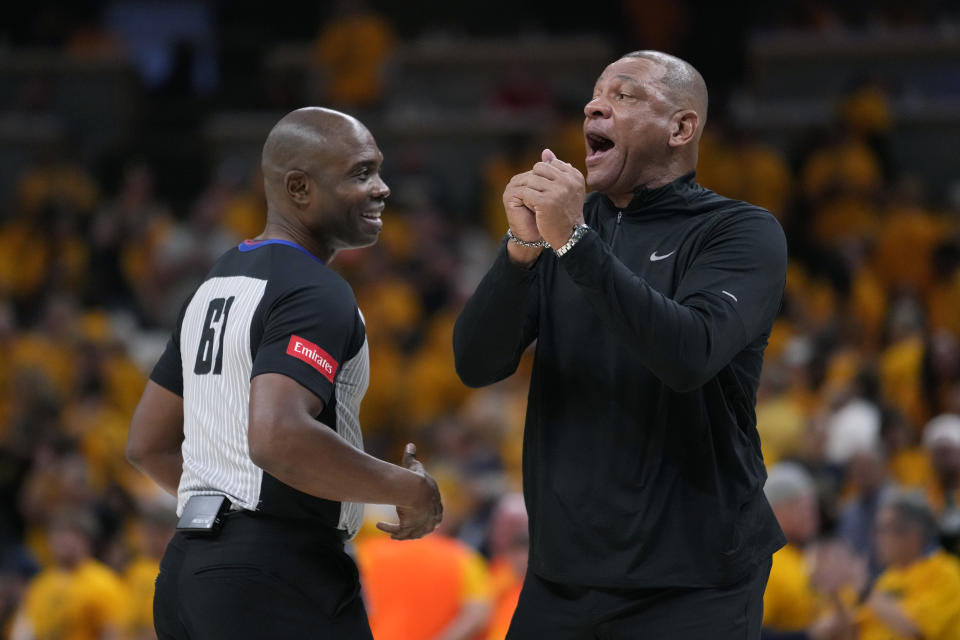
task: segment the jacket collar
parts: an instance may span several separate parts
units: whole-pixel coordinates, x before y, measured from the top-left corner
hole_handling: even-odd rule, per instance
[[[634,189],[634,196],[630,203],[623,209],[624,213],[640,212],[655,207],[661,207],[675,203],[686,201],[700,187],[695,183],[696,171],[691,171],[669,183],[655,188],[649,188],[642,186]]]

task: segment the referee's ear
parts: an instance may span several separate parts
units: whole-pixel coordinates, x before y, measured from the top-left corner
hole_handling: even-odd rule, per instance
[[[298,169],[294,169],[287,172],[284,177],[284,183],[286,192],[293,202],[299,208],[306,208],[310,203],[310,180],[308,174]]]

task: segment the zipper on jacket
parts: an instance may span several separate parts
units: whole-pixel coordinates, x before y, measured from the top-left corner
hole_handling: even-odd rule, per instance
[[[620,225],[622,217],[622,210],[618,212],[616,222],[613,235],[611,241],[611,247],[615,247],[616,240],[619,233]]]

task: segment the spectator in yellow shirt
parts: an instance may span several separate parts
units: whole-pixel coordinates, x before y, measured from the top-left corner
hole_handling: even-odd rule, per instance
[[[92,515],[85,511],[62,511],[54,517],[49,528],[49,543],[54,565],[40,572],[28,586],[11,634],[12,640],[113,640],[119,638],[128,611],[126,594],[119,578],[113,571],[93,558],[91,550],[97,527]]]
[[[895,484],[906,489],[924,488],[933,483],[934,474],[929,452],[918,443],[919,430],[913,427],[902,412],[894,408],[885,408],[881,415],[881,440],[887,455],[888,463],[887,473]]]
[[[774,554],[769,578],[764,596],[763,629],[764,638],[831,640],[844,638],[851,625],[849,618],[840,608],[830,606],[830,601],[817,591],[811,577],[811,567],[805,553],[818,531],[820,521],[815,486],[812,478],[801,465],[791,462],[781,462],[770,468],[764,491],[789,544]]]
[[[937,546],[937,523],[927,502],[920,493],[895,493],[886,500],[877,516],[876,529],[878,553],[887,568],[877,579],[866,602],[859,611],[859,640],[955,640],[960,637],[960,562]]]
[[[875,548],[874,524],[877,513],[884,498],[893,488],[888,476],[885,454],[879,447],[864,447],[854,452],[847,464],[845,473],[846,479],[841,506],[837,518],[836,534],[866,559],[869,563],[870,575],[875,578],[881,567]]]
[[[315,62],[325,75],[327,99],[336,105],[354,107],[367,107],[379,100],[383,92],[385,66],[396,46],[396,38],[392,27],[388,21],[361,2],[354,0],[338,2],[335,7],[335,14],[322,28],[315,42]]]
[[[923,443],[929,452],[934,472],[932,480],[927,487],[926,496],[939,522],[941,539],[948,551],[960,554],[960,416],[952,414],[941,414],[930,421],[924,428]]]
[[[158,575],[160,561],[174,532],[176,518],[173,508],[160,504],[147,506],[134,522],[134,534],[136,539],[137,553],[124,571],[122,576],[129,599],[129,615],[127,621],[127,640],[154,640],[153,605],[155,586],[155,581]]]

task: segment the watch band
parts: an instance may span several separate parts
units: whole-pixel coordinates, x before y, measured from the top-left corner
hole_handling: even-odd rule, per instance
[[[557,257],[561,257],[575,246],[579,240],[583,237],[590,227],[584,224],[573,227],[572,235],[566,243],[560,247],[554,250]]]

